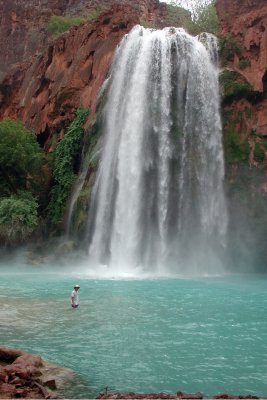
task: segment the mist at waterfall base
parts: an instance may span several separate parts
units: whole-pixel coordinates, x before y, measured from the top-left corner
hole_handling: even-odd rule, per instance
[[[222,271],[227,223],[227,213],[223,189],[224,167],[218,82],[217,43],[213,36],[206,34],[197,38],[189,36],[183,29],[169,28],[159,31],[152,30],[137,26],[123,39],[116,53],[112,68],[105,114],[104,141],[95,185],[92,193],[87,237],[89,244],[88,257],[91,269],[98,265],[106,266],[115,274],[140,271],[157,275],[186,273],[190,274],[217,273]]]

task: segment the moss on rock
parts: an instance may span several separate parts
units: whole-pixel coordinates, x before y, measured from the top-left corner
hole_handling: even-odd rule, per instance
[[[226,65],[229,62],[235,61],[234,60],[235,55],[241,56],[241,45],[235,40],[231,34],[228,35],[220,38],[219,43],[219,49],[220,47],[219,54],[222,65]]]
[[[225,159],[226,163],[236,163],[245,162],[247,163],[249,159],[250,149],[250,148],[249,144],[247,140],[243,141],[241,141],[239,136],[237,133],[233,132],[228,132],[224,137],[224,143]]]
[[[223,97],[223,103],[226,104],[232,103],[235,100],[242,98],[247,98],[251,97],[253,93],[253,89],[249,82],[247,81],[245,77],[240,74],[236,71],[224,69],[220,75],[219,79],[221,92]]]

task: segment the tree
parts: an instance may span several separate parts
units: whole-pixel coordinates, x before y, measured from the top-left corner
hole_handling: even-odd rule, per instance
[[[170,0],[169,3],[169,4],[187,9],[191,12],[192,18],[194,20],[196,20],[198,16],[199,12],[200,12],[209,5],[215,1],[211,0]]]
[[[214,33],[212,34],[217,34],[219,30],[219,26],[218,19],[215,6],[215,1],[211,1],[213,2],[208,2],[204,3],[198,7],[195,11],[195,15],[193,15],[193,21],[195,25],[196,29],[196,34],[203,32]]]
[[[27,181],[30,177],[34,177],[40,173],[42,156],[40,147],[33,132],[25,128],[22,123],[9,120],[0,121],[0,176],[0,196],[13,194],[18,192],[19,189],[27,189]]]
[[[191,34],[196,35],[205,32],[217,34],[219,29],[218,19],[215,6],[215,0],[172,0],[168,3],[173,7],[182,7],[190,11],[191,15],[191,20],[186,19],[184,27]]]

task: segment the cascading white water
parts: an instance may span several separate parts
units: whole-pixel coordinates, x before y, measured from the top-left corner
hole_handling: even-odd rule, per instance
[[[92,264],[106,264],[113,270],[126,270],[137,267],[157,273],[174,272],[209,272],[215,269],[222,250],[227,224],[227,214],[223,189],[224,167],[219,106],[217,52],[215,38],[205,34],[199,38],[191,37],[183,29],[169,28],[162,30],[151,30],[136,26],[122,41],[116,53],[111,72],[111,80],[106,109],[105,136],[97,179],[92,194],[88,232],[89,242],[89,257]],[[205,38],[206,46],[202,43]]]

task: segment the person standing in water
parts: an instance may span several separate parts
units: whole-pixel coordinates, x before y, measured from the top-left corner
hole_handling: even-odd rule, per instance
[[[80,286],[75,284],[74,289],[71,294],[71,306],[74,308],[78,308],[79,303],[78,300],[78,291],[80,288]]]

